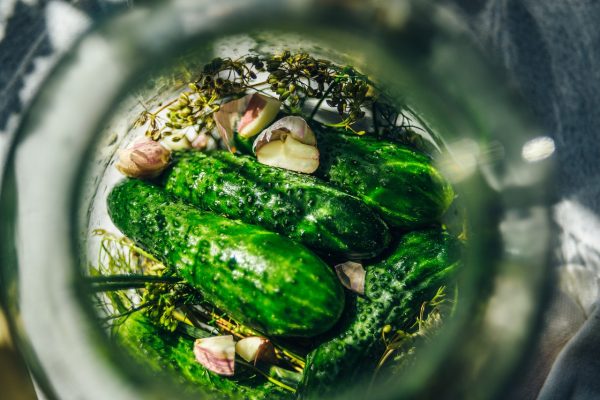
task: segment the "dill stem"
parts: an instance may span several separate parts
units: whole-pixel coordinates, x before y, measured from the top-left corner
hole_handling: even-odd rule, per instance
[[[109,316],[101,319],[103,321],[109,321],[117,319],[128,316],[138,311],[148,307],[152,305],[151,303],[144,303],[136,307],[134,307],[123,313]]]
[[[117,274],[113,275],[91,276],[84,278],[85,282],[93,284],[96,283],[123,283],[136,282],[155,283],[153,282],[162,283],[175,283],[181,281],[181,279],[177,277],[167,277],[154,275],[132,274]]]
[[[135,289],[140,289],[145,287],[146,283],[139,282],[133,283],[104,283],[100,285],[94,286],[91,289],[91,291],[96,292],[111,292],[124,290]]]
[[[178,100],[178,98],[174,98],[176,99],[170,101],[163,105],[152,113],[151,114],[155,116],[160,112],[162,111],[173,104]]]
[[[284,389],[292,392],[293,393],[297,392],[295,391],[297,390],[293,388],[283,383],[284,382],[279,381],[265,373],[261,371],[258,372],[263,375],[267,380],[276,385]]]
[[[193,323],[182,313],[177,311],[174,311],[172,314],[174,318],[175,319],[180,322],[186,324],[190,326],[195,327]]]
[[[264,81],[260,82],[254,83],[246,86],[249,88],[254,88],[258,86],[264,85],[268,83],[268,81]]]
[[[277,346],[280,351],[285,355],[296,363],[297,363],[302,370],[305,366],[305,362],[302,358],[288,350],[287,349],[280,346]]]
[[[390,349],[388,348],[382,357],[374,371],[370,382],[368,391],[369,390],[370,391],[375,383],[375,381],[381,368],[385,363],[390,356],[394,353],[395,349]]]
[[[323,102],[331,92],[333,89],[333,83],[329,85],[329,86],[321,98],[320,98],[310,114],[309,119],[310,121],[314,120],[314,118],[316,114],[320,108]]]
[[[95,292],[102,292],[144,288],[149,283],[176,283],[180,281],[180,279],[175,277],[169,277],[153,276],[134,274],[118,274],[116,275],[91,276],[84,278],[84,282],[91,285],[91,290]]]
[[[257,372],[267,379],[270,382],[286,390],[290,391],[295,394],[296,390],[296,389],[272,377],[272,376],[258,368],[254,365],[250,363],[246,363],[245,361],[237,360],[236,362],[247,367],[248,367]]]

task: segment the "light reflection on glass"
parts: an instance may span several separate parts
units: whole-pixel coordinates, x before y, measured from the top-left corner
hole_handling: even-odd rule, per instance
[[[527,161],[531,162],[535,162],[540,161],[547,158],[553,154],[555,150],[555,144],[552,138],[546,136],[542,137],[538,137],[526,142],[522,149],[522,157]]]

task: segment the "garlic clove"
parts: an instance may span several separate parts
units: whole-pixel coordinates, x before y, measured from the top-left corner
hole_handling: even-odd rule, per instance
[[[252,93],[241,98],[222,104],[213,117],[219,134],[224,143],[229,147],[235,130],[242,136],[246,137],[250,137],[257,134],[274,120],[281,106],[281,102],[274,98],[258,93]]]
[[[274,123],[262,132],[260,136],[256,140],[254,144],[254,149],[255,153],[259,149],[261,145],[268,143],[275,140],[280,140],[285,136],[291,136],[300,142],[309,145],[316,146],[317,144],[315,134],[307,123],[303,118],[296,116],[288,116],[282,118]]]
[[[268,143],[260,147],[256,153],[258,161],[263,164],[303,173],[309,174],[315,172],[319,165],[319,153],[316,147],[304,144],[287,135],[283,140],[279,140]]]
[[[209,370],[220,375],[229,376],[234,375],[235,367],[235,350],[236,346],[232,335],[218,336],[196,340],[194,344],[194,353],[197,361]]]
[[[263,361],[271,363],[275,363],[276,359],[274,347],[272,343],[268,339],[261,337],[254,336],[245,338],[237,342],[235,348],[237,354],[247,362],[254,363],[257,361]]]
[[[170,151],[159,143],[148,138],[144,137],[133,144],[133,146],[127,149],[122,149],[117,152],[119,159],[116,164],[117,169],[126,176],[134,178],[152,178],[157,176],[168,166],[170,159]]]
[[[316,138],[312,130],[303,118],[295,116],[288,116],[277,121],[261,133],[254,142],[253,149],[257,157],[258,161],[264,164],[304,173],[312,173],[319,167],[319,154],[316,144]]]
[[[203,132],[202,132],[197,135],[197,137],[191,143],[192,148],[197,149],[205,149],[207,148],[209,143],[209,139],[213,139],[210,136]]]
[[[231,102],[222,106],[213,116],[217,130],[221,139],[226,146],[230,149],[230,144],[233,138],[234,128],[237,122],[236,122],[239,117],[237,110],[237,108],[232,105]],[[237,102],[240,100],[237,100],[233,102]]]
[[[362,264],[350,261],[336,265],[334,268],[339,279],[343,286],[352,291],[361,295],[363,295],[365,290],[365,282],[366,272]]]
[[[179,151],[189,149],[192,147],[191,144],[186,135],[182,134],[172,134],[162,138],[159,142],[161,144],[165,147],[172,151]]]
[[[254,93],[249,100],[247,107],[239,123],[238,132],[242,137],[247,138],[257,135],[275,119],[281,106],[281,102],[275,98],[269,97],[259,93]]]

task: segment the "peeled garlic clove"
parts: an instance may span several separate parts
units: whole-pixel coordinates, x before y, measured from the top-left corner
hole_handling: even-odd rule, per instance
[[[260,163],[293,171],[309,174],[315,172],[319,165],[319,152],[315,147],[303,144],[288,136],[282,141],[277,141],[269,143],[261,147],[257,152],[257,159]]]
[[[148,138],[144,138],[139,140],[131,147],[127,149],[118,151],[119,160],[116,164],[117,169],[126,176],[134,178],[152,178],[157,176],[168,166],[170,158],[170,151],[164,147],[159,143]]]
[[[258,93],[254,93],[251,97],[237,129],[241,137],[248,138],[257,135],[274,120],[278,113],[282,102],[274,98]]]
[[[343,286],[352,291],[359,294],[363,295],[365,287],[365,280],[366,272],[362,265],[362,264],[350,261],[344,263],[336,265],[334,268],[339,279]]]
[[[264,164],[303,173],[312,173],[319,167],[319,153],[316,147],[316,138],[313,132],[304,119],[293,116],[288,116],[281,119],[265,130],[258,136],[254,143],[253,148],[257,156],[258,161]]]
[[[235,348],[236,353],[246,361],[246,362],[253,363],[257,361],[263,361],[271,363],[276,362],[274,347],[268,339],[261,337],[254,336],[245,338],[237,342]]]
[[[172,134],[162,138],[159,142],[165,147],[172,151],[176,151],[185,150],[191,148],[191,144],[185,135],[181,134]]]
[[[235,350],[236,346],[232,335],[219,336],[201,339],[197,339],[194,344],[194,353],[197,361],[207,369],[220,375],[230,376],[234,375],[235,365]]]

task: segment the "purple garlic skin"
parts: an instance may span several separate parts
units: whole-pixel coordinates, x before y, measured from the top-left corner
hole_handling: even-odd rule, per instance
[[[134,143],[130,148],[118,151],[119,160],[116,164],[116,168],[125,175],[132,178],[139,178],[143,179],[156,177],[165,170],[169,163],[171,154],[169,150],[164,147],[159,143],[149,138],[143,138]]]
[[[275,119],[281,106],[281,102],[275,98],[269,97],[259,93],[255,93],[251,95],[246,108],[239,122],[238,131],[241,136],[247,138],[257,135]]]
[[[197,361],[207,369],[217,374],[225,376],[233,376],[235,372],[235,349],[236,345],[232,335],[218,336],[208,338],[198,339],[195,341],[193,350]]]
[[[239,99],[233,100],[222,105],[218,111],[214,114],[214,118],[217,129],[223,142],[229,147],[235,131],[237,130],[241,137],[252,137],[268,126],[275,118],[281,106],[281,102],[274,98],[258,93],[251,93]]]
[[[366,272],[362,264],[350,261],[336,265],[334,268],[339,279],[342,285],[348,289],[360,295],[364,295],[365,285],[365,280]]]

